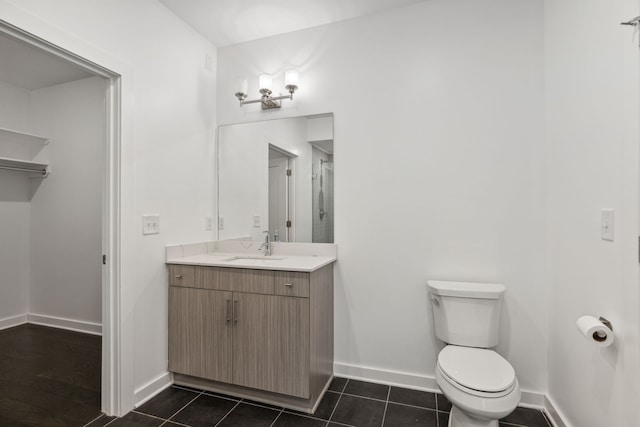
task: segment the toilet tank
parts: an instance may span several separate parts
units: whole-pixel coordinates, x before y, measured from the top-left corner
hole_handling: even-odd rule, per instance
[[[449,344],[472,347],[487,348],[492,347],[498,344],[499,330],[499,323],[502,301],[505,290],[504,284],[438,281],[428,280],[428,288],[429,288],[435,328],[435,333],[438,338]]]

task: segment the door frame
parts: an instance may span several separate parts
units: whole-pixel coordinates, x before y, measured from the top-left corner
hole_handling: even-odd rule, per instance
[[[271,143],[268,143],[268,150],[272,150],[281,154],[287,159],[287,168],[291,171],[291,175],[287,176],[285,189],[286,195],[286,212],[287,220],[293,225],[290,227],[286,227],[285,230],[286,242],[296,242],[297,234],[295,230],[297,226],[296,208],[297,204],[296,188],[297,162],[298,155]],[[270,160],[268,162],[270,165]]]
[[[108,415],[121,415],[129,410],[131,397],[127,396],[123,372],[131,370],[127,367],[123,368],[123,362],[127,361],[124,354],[131,350],[124,347],[122,340],[121,304],[122,246],[122,191],[121,187],[122,163],[122,75],[31,33],[0,18],[0,34],[12,38],[32,47],[52,55],[105,80],[105,164],[102,188],[102,250],[107,262],[102,269],[102,338],[101,409]],[[43,28],[43,22],[35,22],[35,18],[16,15],[27,23],[34,21],[33,26]],[[4,7],[0,3],[0,11]],[[84,43],[76,39],[76,43]]]

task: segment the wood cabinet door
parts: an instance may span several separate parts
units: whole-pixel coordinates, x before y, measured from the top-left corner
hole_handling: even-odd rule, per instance
[[[233,293],[234,298],[233,379],[234,384],[304,398],[309,398],[309,299],[301,298],[243,293]]]
[[[232,293],[190,288],[169,287],[169,371],[224,382],[232,382],[232,335],[233,331],[231,315]]]

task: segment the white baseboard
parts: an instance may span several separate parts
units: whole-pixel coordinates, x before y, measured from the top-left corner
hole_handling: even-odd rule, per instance
[[[545,411],[548,416],[549,421],[553,424],[553,427],[570,427],[572,426],[563,420],[567,419],[562,414],[557,408],[552,399],[545,395]]]
[[[134,399],[135,403],[134,408],[138,408],[146,402],[173,384],[173,375],[169,372],[165,372],[134,391]]]
[[[440,389],[436,382],[434,377],[418,374],[403,372],[385,370],[342,363],[334,363],[334,374],[337,376],[406,388],[441,393]],[[521,397],[520,406],[531,408],[544,410],[550,415],[557,412],[552,410],[553,406],[549,402],[546,395],[542,393],[523,390],[521,390]],[[555,427],[571,427],[562,423],[558,423]]]
[[[34,314],[30,313],[28,316],[28,323],[52,327],[74,331],[97,335],[102,335],[102,325],[97,323],[88,322],[52,316]]]
[[[28,314],[23,314],[0,319],[0,330],[6,329],[24,324],[28,322]]]
[[[441,392],[433,377],[418,374],[385,370],[342,363],[334,363],[334,374],[338,376],[376,383],[432,392]]]

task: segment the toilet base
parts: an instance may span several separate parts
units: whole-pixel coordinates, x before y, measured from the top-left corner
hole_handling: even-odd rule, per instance
[[[448,427],[499,427],[498,420],[479,419],[470,416],[465,413],[454,405],[450,413]]]

